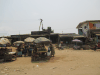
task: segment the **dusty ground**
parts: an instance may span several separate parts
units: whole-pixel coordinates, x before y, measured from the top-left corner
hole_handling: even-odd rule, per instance
[[[51,61],[46,62],[32,63],[31,61],[31,57],[18,57],[16,61],[10,62],[0,63],[0,75],[100,75],[100,51],[86,50],[71,50],[67,49],[63,50],[57,50],[56,48],[55,52],[56,51],[55,57],[53,57],[49,60]]]

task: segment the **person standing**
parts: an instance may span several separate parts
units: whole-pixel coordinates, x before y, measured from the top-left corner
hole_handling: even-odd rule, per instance
[[[25,52],[25,44],[22,44],[21,48],[23,56],[26,54],[24,54]]]
[[[28,49],[28,56],[31,56],[31,48],[29,44]]]
[[[98,46],[99,45],[95,44],[94,51],[96,51],[96,50]]]
[[[52,44],[50,44],[51,56],[53,55],[54,58],[55,51],[54,48]]]
[[[50,47],[48,47],[47,57],[48,55],[48,58],[51,54],[50,51]]]
[[[61,48],[61,43],[59,43],[59,51]]]
[[[27,52],[27,46],[25,44],[24,56],[26,56]]]

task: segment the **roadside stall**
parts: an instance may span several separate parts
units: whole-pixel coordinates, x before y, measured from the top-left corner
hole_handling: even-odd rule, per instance
[[[10,47],[11,46],[11,42],[6,38],[1,38],[0,40],[2,40],[2,42],[5,42],[7,47]]]
[[[24,40],[26,48],[25,51],[26,54],[27,52],[28,56],[32,56],[31,55],[34,45],[33,41],[36,40],[34,38],[30,37],[29,37]]]
[[[15,47],[17,47],[21,44],[24,44],[24,41],[16,41],[13,43]]]
[[[8,47],[7,46],[7,42],[5,42],[1,40],[0,41],[0,60],[2,60],[3,58],[4,61],[9,60],[13,61],[12,60],[14,57],[15,59],[16,61],[16,52],[12,52],[12,49]]]
[[[31,59],[32,61],[39,60],[41,58],[42,59],[43,57],[43,59],[47,57],[47,48],[46,50],[45,45],[50,44],[51,41],[48,39],[44,37],[40,37],[34,40],[34,42],[35,44],[33,52],[32,50],[32,55]]]
[[[81,40],[75,39],[73,41],[72,39],[72,44],[74,44],[73,49],[76,50],[78,49],[79,51],[82,47],[83,43]]]
[[[24,41],[17,41],[12,44],[16,45],[14,46],[17,47],[17,56],[22,56],[22,53],[24,49]]]
[[[24,39],[24,41],[26,45],[30,45],[32,42],[33,44],[33,42],[35,39],[31,37],[27,37],[29,38]]]

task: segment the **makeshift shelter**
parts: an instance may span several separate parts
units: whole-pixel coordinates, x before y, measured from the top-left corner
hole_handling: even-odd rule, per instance
[[[83,43],[82,41],[78,39],[74,39],[73,41],[72,39],[72,43],[76,44],[74,45],[79,45]]]
[[[35,38],[34,43],[48,43],[52,42],[48,39],[44,37],[40,37],[36,39]]]
[[[23,41],[18,41],[14,42],[14,44],[23,44],[25,42]]]
[[[0,40],[0,44],[6,45],[7,47],[11,45],[11,42],[6,38],[1,38]]]
[[[80,42],[81,44],[82,41],[77,39],[73,39],[75,40],[72,40],[72,42]]]
[[[44,58],[43,59],[47,57],[47,49],[46,49],[44,44],[50,44],[52,42],[50,40],[44,37],[40,37],[36,39],[35,38],[34,43],[36,43],[34,47],[34,51],[33,49],[31,59],[32,61],[39,60],[40,58]]]
[[[0,40],[2,44],[8,44],[9,43],[10,45],[10,41],[6,38],[1,38]]]
[[[7,43],[1,40],[0,39],[0,44],[7,44]]]
[[[7,47],[9,43],[10,45],[10,41],[9,40],[5,38],[1,38],[0,41],[0,59],[4,59],[4,61],[11,59],[10,60],[12,61],[13,56],[14,57],[16,61],[16,52],[12,52],[12,49],[8,47]]]
[[[35,39],[31,37],[26,38],[24,41],[30,43],[34,41]]]
[[[18,45],[23,44],[26,42],[22,41],[17,41],[13,43],[15,47],[16,46],[20,46]]]
[[[72,43],[74,43],[73,49],[81,49],[83,41],[82,43],[82,41],[78,39],[74,39],[73,41],[72,39]]]

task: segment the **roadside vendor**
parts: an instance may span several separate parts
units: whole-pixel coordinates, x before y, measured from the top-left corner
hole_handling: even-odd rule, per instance
[[[25,48],[25,44],[22,44],[21,50],[22,52],[22,54],[24,54]]]
[[[46,49],[44,44],[43,43],[41,48],[43,52],[44,51],[46,50]],[[45,53],[42,53],[43,56]]]
[[[50,52],[50,47],[48,47],[48,52]]]
[[[25,44],[25,47],[24,52],[23,50],[25,57],[27,53],[27,46]]]
[[[62,40],[59,44],[59,51],[61,48],[61,50],[65,49],[62,47],[63,42]]]
[[[50,51],[51,51],[49,46],[48,48],[47,57],[50,57],[51,55]]]
[[[18,47],[17,45],[18,51],[21,51],[21,45],[22,45],[21,43]]]
[[[31,52],[32,53],[30,45],[28,47],[28,55],[31,56]]]
[[[41,48],[44,52],[46,50],[46,46],[43,44],[42,44]]]
[[[51,56],[53,55],[54,58],[55,51],[53,46],[50,42],[50,44]]]
[[[59,51],[61,48],[61,43],[59,43]]]
[[[95,44],[94,50],[95,52],[98,46],[98,44]]]

